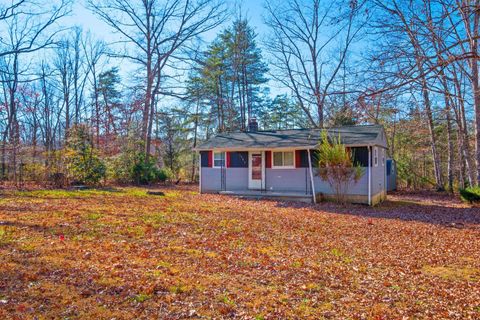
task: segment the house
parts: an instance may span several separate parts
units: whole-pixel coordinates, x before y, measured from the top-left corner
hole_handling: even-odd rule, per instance
[[[333,197],[334,193],[327,181],[322,180],[318,175],[316,156],[322,129],[310,129],[263,131],[258,131],[256,121],[252,121],[247,132],[220,133],[201,144],[196,149],[200,154],[199,187],[201,193],[218,193],[252,197],[274,197],[317,202],[324,198]],[[387,144],[383,125],[358,125],[337,127],[326,129],[329,137],[340,137],[342,143],[351,150],[355,161],[365,168],[363,176],[356,182],[351,182],[347,192],[347,201],[374,205],[386,199],[386,154]]]

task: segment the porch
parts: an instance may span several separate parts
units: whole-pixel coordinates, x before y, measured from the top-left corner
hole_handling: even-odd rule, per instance
[[[233,191],[219,191],[219,194],[225,195],[236,196],[241,198],[252,199],[267,199],[285,201],[297,201],[308,203],[313,203],[312,195],[304,192],[276,191],[256,190],[237,190]]]

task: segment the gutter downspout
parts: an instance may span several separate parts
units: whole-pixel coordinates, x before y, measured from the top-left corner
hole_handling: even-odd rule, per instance
[[[307,149],[308,153],[308,159],[309,165],[310,177],[312,190],[313,200],[315,204],[316,202],[316,195],[314,183],[313,177],[313,173],[311,159],[310,149]]]
[[[372,178],[371,169],[371,146],[368,146],[368,204],[370,207],[372,202],[371,195],[371,176]]]

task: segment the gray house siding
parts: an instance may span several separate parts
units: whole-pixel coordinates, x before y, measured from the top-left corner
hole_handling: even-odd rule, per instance
[[[357,195],[368,195],[368,168],[364,168],[364,174],[357,183],[353,182],[349,185],[348,190],[348,194]],[[330,194],[334,194],[334,192],[327,181],[323,180],[320,176],[317,175],[317,169],[314,169],[314,180],[315,192],[317,193]]]
[[[226,171],[226,190],[230,191],[247,190],[248,188],[248,168],[227,168]]]
[[[375,195],[381,192],[385,192],[385,179],[386,177],[385,172],[386,174],[385,166],[383,166],[379,163],[377,167],[372,167],[372,195]]]
[[[221,191],[221,170],[220,168],[216,168],[202,167],[201,170],[201,180],[202,192],[212,192]]]
[[[283,191],[300,192],[311,193],[311,186],[309,173],[307,168],[283,169],[276,169],[266,168],[266,190],[271,191]]]
[[[248,168],[225,168],[225,179],[226,185],[225,190],[233,191],[240,190],[248,190]],[[202,192],[213,192],[222,191],[221,174],[221,168],[216,168],[202,167],[201,178]]]
[[[386,157],[384,162],[382,162],[382,148],[378,148],[379,151],[378,164],[376,167],[372,162],[372,195],[374,195],[378,194],[382,192],[386,192]]]
[[[302,192],[311,194],[311,184],[309,170],[308,168],[282,169],[273,169],[267,168],[265,173],[266,177],[266,190],[271,191],[279,191]],[[248,190],[248,168],[226,168],[226,190],[231,191],[244,190]],[[209,168],[203,167],[201,175],[202,191],[207,192],[211,192],[222,191],[221,184],[221,168]],[[363,195],[368,195],[368,173],[367,168],[364,168],[364,174],[358,182],[350,185],[348,191],[349,194]],[[332,194],[334,193],[327,181],[322,180],[317,174],[317,169],[313,168],[315,190],[317,193]],[[374,175],[379,176],[381,169],[374,167],[372,171],[372,182],[374,181]],[[375,182],[372,185],[372,195],[381,191],[381,190],[374,191]]]

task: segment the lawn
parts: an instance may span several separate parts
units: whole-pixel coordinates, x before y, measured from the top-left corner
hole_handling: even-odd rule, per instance
[[[231,318],[254,319],[302,318],[323,319],[480,319],[480,209],[469,208],[447,196],[431,194],[398,194],[382,205],[374,208],[350,205],[345,207],[328,204],[313,205],[281,202],[244,200],[218,195],[199,195],[192,187],[164,188],[165,196],[147,195],[145,189],[129,188],[100,191],[52,191],[4,192],[0,197],[0,319],[137,319]]]

